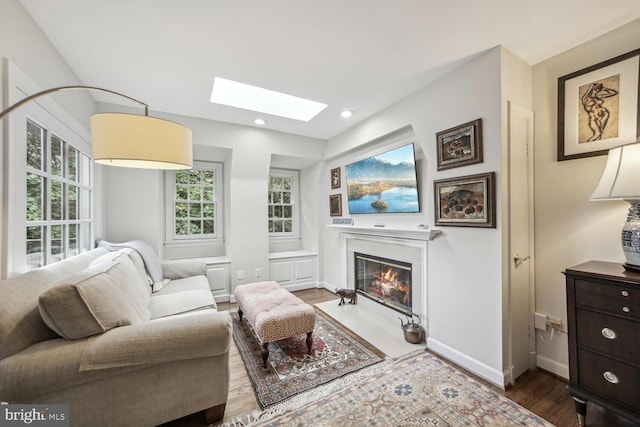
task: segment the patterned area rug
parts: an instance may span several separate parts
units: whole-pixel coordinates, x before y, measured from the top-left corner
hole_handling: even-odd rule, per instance
[[[289,401],[260,412],[247,415],[244,419],[236,419],[224,425],[229,426],[394,426],[400,427],[419,426],[447,427],[452,426],[537,426],[552,427],[553,425],[471,378],[437,357],[425,351],[419,351],[401,360],[390,360],[333,382],[326,386],[293,398]]]
[[[258,404],[263,408],[273,405],[299,393],[303,392],[383,360],[380,356],[360,343],[348,333],[320,315],[316,314],[316,324],[313,336],[312,353],[307,355],[306,334],[269,344],[270,353],[267,368],[263,368],[261,349],[246,319],[239,323],[237,312],[233,312],[233,337],[242,358],[255,391]]]

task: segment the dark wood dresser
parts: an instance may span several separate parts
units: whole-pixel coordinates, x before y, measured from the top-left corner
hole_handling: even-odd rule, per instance
[[[580,425],[584,425],[586,402],[590,401],[624,416],[640,425],[640,273],[625,271],[621,263],[591,261],[566,269],[567,315],[570,378],[568,388],[575,401]]]

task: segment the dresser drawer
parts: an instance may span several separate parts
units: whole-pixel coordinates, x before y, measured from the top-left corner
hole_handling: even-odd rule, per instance
[[[580,387],[593,392],[606,399],[617,402],[625,406],[633,412],[638,413],[640,406],[640,393],[638,393],[638,384],[640,384],[640,369],[618,362],[608,359],[585,350],[578,350],[579,360],[578,377],[578,383]]]
[[[614,313],[628,316],[633,318],[640,319],[640,291],[637,286],[622,286],[593,282],[581,279],[575,279],[575,293],[576,305],[581,306],[590,307]]]
[[[638,355],[638,343],[640,343],[640,323],[635,321],[622,319],[595,312],[582,309],[576,309],[576,320],[577,340],[578,346],[590,348],[604,353],[631,361],[636,360]]]

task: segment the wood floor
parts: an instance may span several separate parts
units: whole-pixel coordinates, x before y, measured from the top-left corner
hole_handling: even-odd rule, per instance
[[[559,427],[574,427],[578,426],[573,400],[566,390],[566,381],[540,369],[534,369],[527,372],[516,381],[515,385],[505,391],[460,368],[463,371],[497,392],[505,396],[555,425]],[[259,409],[251,384],[235,344],[232,344],[230,354],[231,374],[229,396],[225,413],[224,422]],[[627,420],[617,416],[589,402],[587,413],[587,427],[631,427],[635,425]],[[336,295],[324,289],[310,289],[294,293],[299,297],[311,305],[329,300],[336,299]],[[173,426],[205,426],[202,414],[195,414],[167,424]],[[219,310],[227,310],[235,306],[227,303],[220,303]]]

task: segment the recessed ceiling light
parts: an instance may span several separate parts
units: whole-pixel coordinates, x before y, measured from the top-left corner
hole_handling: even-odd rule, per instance
[[[257,119],[255,119],[254,122],[256,125],[264,125],[268,122],[266,120],[259,118]]]
[[[210,100],[211,102],[288,118],[304,121],[310,120],[327,107],[327,105],[322,103],[250,85],[216,77],[214,83]]]
[[[343,118],[349,118],[353,116],[354,114],[355,113],[351,110],[344,110],[340,112],[340,116]]]

